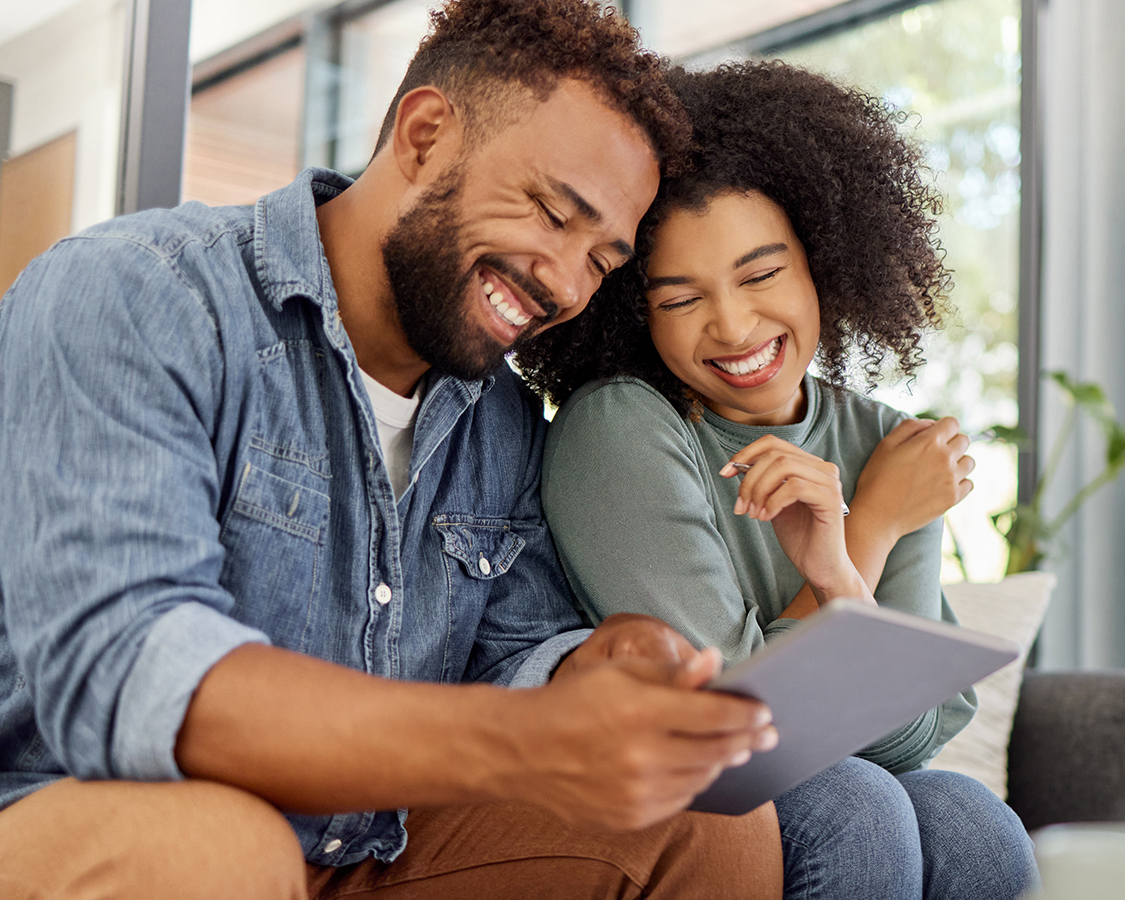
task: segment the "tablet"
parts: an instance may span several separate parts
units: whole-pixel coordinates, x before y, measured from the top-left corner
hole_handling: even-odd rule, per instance
[[[754,697],[770,706],[780,742],[772,751],[755,753],[745,765],[724,770],[717,780],[694,800],[691,809],[728,814],[744,814],[844,758],[872,744],[1016,658],[1021,648],[1009,640],[897,611],[873,607],[850,600],[835,600],[811,616],[798,628],[724,671],[707,688]]]

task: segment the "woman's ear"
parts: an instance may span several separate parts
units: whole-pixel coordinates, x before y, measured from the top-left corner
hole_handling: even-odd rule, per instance
[[[412,185],[425,181],[444,170],[445,166],[460,155],[462,139],[461,121],[448,97],[438,87],[422,86],[407,93],[399,103],[392,135],[392,150],[400,172]]]

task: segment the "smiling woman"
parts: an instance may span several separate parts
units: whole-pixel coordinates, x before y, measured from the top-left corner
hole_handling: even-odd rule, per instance
[[[617,612],[655,614],[699,646],[717,646],[729,663],[753,654],[836,598],[849,597],[937,620],[956,622],[940,586],[942,514],[969,494],[973,464],[956,420],[918,421],[845,387],[852,374],[867,388],[889,362],[908,375],[921,363],[917,349],[923,330],[938,323],[949,280],[934,234],[939,198],[919,177],[921,153],[898,135],[897,117],[874,98],[781,63],[757,63],[671,77],[692,119],[698,146],[689,173],[665,180],[638,233],[639,258],[597,293],[586,314],[537,339],[517,360],[534,385],[562,404],[551,425],[544,454],[543,505],[575,595],[595,622]],[[970,688],[776,800],[784,848],[798,840],[810,807],[830,816],[871,815],[882,831],[916,835],[910,857],[877,889],[842,870],[833,879],[840,896],[1017,897],[1034,876],[1027,836],[1010,810],[970,778],[951,785],[942,773],[916,771],[970,720],[977,703]],[[891,857],[873,831],[856,835],[840,858]],[[957,826],[928,827],[951,790],[962,796]],[[911,872],[957,870],[960,882],[913,887]],[[980,857],[949,862],[963,845],[988,851]],[[1006,860],[1004,877],[988,883],[996,858]],[[826,795],[845,798],[836,812],[823,812]],[[787,878],[787,895],[802,896],[803,882]],[[889,792],[859,787],[869,777]]]
[[[799,421],[807,405],[800,385],[817,349],[820,330],[819,308],[805,253],[784,210],[763,194],[725,194],[712,199],[705,210],[676,210],[666,216],[648,266],[649,329],[654,346],[668,369],[723,417],[750,425],[781,425]]]

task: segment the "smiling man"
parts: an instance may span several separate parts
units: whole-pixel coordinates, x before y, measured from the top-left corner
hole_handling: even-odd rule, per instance
[[[680,812],[722,770],[777,739],[760,704],[698,690],[719,664],[653,618],[621,616],[582,630],[540,511],[538,478],[544,422],[503,357],[529,335],[579,314],[604,275],[630,257],[637,222],[655,194],[661,166],[682,153],[688,129],[654,59],[640,52],[627,24],[583,0],[463,0],[440,11],[394,102],[370,166],[356,182],[316,169],[250,208],[208,209],[197,204],[112,221],[61,243],[27,268],[0,307],[0,758],[0,893],[3,897],[288,898],[383,895],[393,897],[779,896],[781,851],[772,806],[739,820]]]

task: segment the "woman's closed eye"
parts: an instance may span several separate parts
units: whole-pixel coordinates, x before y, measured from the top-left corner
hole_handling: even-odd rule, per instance
[[[747,278],[742,281],[741,285],[752,285],[764,283],[778,275],[784,267],[779,266],[763,273],[754,275]]]
[[[688,297],[671,299],[656,303],[656,309],[664,311],[673,311],[687,308],[701,299],[698,295]]]

